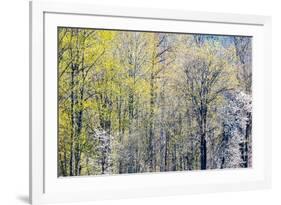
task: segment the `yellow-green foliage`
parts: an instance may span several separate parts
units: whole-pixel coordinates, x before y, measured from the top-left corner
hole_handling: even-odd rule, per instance
[[[217,126],[217,114],[211,110],[221,106],[225,103],[220,90],[230,90],[240,88],[237,79],[237,65],[238,61],[234,45],[224,46],[218,41],[207,41],[199,47],[194,43],[193,35],[171,34],[166,35],[152,32],[133,32],[101,30],[70,28],[58,28],[58,80],[59,152],[59,161],[60,175],[69,176],[74,169],[74,175],[84,175],[109,173],[130,172],[130,163],[137,164],[133,172],[142,172],[162,169],[159,164],[152,168],[147,161],[148,144],[160,142],[160,133],[165,129],[166,135],[171,136],[168,147],[170,156],[174,148],[181,155],[186,154],[186,147],[196,133],[197,126],[196,117],[193,111],[198,105],[192,103],[190,96],[200,99],[202,86],[199,82],[202,73],[206,75],[204,79],[211,82],[215,72],[219,72],[218,76],[212,84],[208,86],[207,105],[212,112],[208,112],[209,126]],[[192,89],[187,86],[191,80],[186,78],[186,68],[196,62],[199,70],[190,70],[190,74],[194,80]],[[193,168],[198,168],[198,145],[195,144],[194,158],[192,164]],[[134,157],[124,158],[128,150],[134,150]],[[155,154],[155,160],[161,163],[161,152]],[[109,142],[102,142],[103,135],[98,132],[107,134]],[[75,165],[71,164],[71,160],[80,166],[76,169]],[[185,119],[189,114],[189,120]],[[151,143],[149,136],[153,138]],[[201,67],[204,63],[206,68]],[[150,129],[154,132],[152,136]],[[106,165],[102,164],[105,160]],[[171,156],[168,161],[172,160]]]

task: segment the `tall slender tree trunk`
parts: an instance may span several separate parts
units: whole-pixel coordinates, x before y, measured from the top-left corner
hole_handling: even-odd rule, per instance
[[[153,171],[154,153],[153,141],[154,135],[154,122],[153,124],[154,112],[154,78],[153,73],[151,73],[150,84],[150,105],[149,122],[149,137],[148,144],[149,162],[149,170],[152,171]]]
[[[79,103],[78,100],[78,95],[77,98],[77,106],[79,110],[78,109],[76,120],[77,118],[76,127],[76,142],[75,167],[75,172],[76,176],[79,176],[80,175],[81,167],[80,160],[81,162],[81,151],[82,153],[81,146],[81,142],[80,137],[83,125],[83,115],[84,91],[85,82],[87,75],[87,71],[85,74],[84,61],[84,49],[82,49],[82,53],[81,66],[82,69],[80,73],[82,74],[82,82],[81,86],[79,90]],[[84,46],[85,42],[85,38],[84,41],[82,43]]]
[[[205,133],[201,134],[200,145],[200,156],[201,170],[205,170],[207,166],[207,154],[206,156],[207,150],[206,143],[205,134],[203,134]]]
[[[206,141],[207,119],[207,106],[203,103],[201,101],[200,116],[200,166],[201,170],[205,170],[207,167],[207,145]]]
[[[63,176],[67,176],[67,164],[66,151],[67,153],[65,146],[66,142],[65,141],[65,136],[61,146],[62,151],[60,155],[60,164],[61,168],[59,176],[62,174]]]
[[[79,105],[80,109],[77,115],[77,128],[76,146],[75,163],[75,173],[78,177],[80,174],[81,165],[80,167],[81,154],[81,149],[80,136],[83,124],[83,110],[82,105],[83,107],[84,93],[84,88],[82,87],[80,91],[80,101]]]
[[[176,171],[177,169],[177,145],[175,144],[173,145],[172,160],[172,171]]]
[[[169,137],[169,135],[167,132],[166,136],[165,149],[164,165],[164,170],[167,171],[169,170],[168,157],[169,152],[168,154]]]
[[[118,134],[119,136],[118,141],[122,146],[124,132],[122,132],[123,128],[122,130],[122,103],[121,96],[117,97],[117,102],[118,118]],[[118,172],[119,174],[123,173],[123,161],[122,157],[119,156],[118,159]],[[121,87],[119,89],[121,94]]]
[[[74,173],[75,155],[75,119],[74,106],[75,102],[74,87],[74,81],[76,65],[72,64],[71,67],[71,83],[70,81],[71,87],[71,136],[70,153],[69,170],[69,174],[70,176],[74,176],[75,172]]]
[[[247,113],[248,120],[246,126],[245,136],[244,149],[243,162],[244,160],[244,167],[249,167],[249,139],[251,131],[251,126],[252,128],[251,122],[252,120],[251,113]]]

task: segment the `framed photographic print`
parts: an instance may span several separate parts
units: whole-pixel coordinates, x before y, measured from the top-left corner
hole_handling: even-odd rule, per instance
[[[153,196],[243,190],[271,187],[271,29],[271,17],[244,15],[150,9],[104,7],[88,4],[35,1],[30,3],[30,187],[30,199],[32,204]]]

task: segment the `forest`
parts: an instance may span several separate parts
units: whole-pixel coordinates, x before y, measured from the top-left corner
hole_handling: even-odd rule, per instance
[[[246,36],[236,36],[135,31],[105,30],[78,28],[58,27],[57,47],[58,75],[58,177],[73,176],[98,175],[197,170],[252,167],[252,37]]]

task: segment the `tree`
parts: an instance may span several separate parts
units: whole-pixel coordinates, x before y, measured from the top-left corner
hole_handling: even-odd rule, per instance
[[[248,37],[249,38],[241,37],[234,37],[234,43],[236,50],[236,56],[238,57],[239,63],[238,62],[239,69],[238,78],[240,81],[241,86],[242,84],[242,90],[247,94],[251,94],[252,90],[252,68],[251,70],[252,64],[252,38]],[[244,135],[244,139],[245,138],[241,144],[241,154],[245,156],[244,162],[244,166],[247,167],[249,166],[249,162],[248,157],[250,155],[249,150],[249,143],[248,143],[251,137],[251,133],[252,125],[251,123],[252,119],[251,109],[247,111],[247,116],[248,120],[246,126],[246,131]]]
[[[247,131],[247,126],[250,119],[248,113],[251,113],[251,97],[243,92],[226,92],[224,97],[225,97],[228,103],[220,109],[220,113],[222,124],[222,129],[223,129],[221,142],[217,153],[218,159],[218,166],[221,168],[230,168],[245,167],[249,163],[249,159],[248,152],[241,152],[241,149],[244,150],[243,146],[246,142],[244,137]]]
[[[207,143],[206,139],[208,134],[212,128],[209,127],[208,118],[210,108],[220,99],[224,92],[233,89],[235,79],[232,79],[233,73],[235,71],[233,67],[227,63],[224,59],[220,57],[221,53],[221,48],[216,47],[216,45],[205,44],[197,48],[197,52],[195,54],[189,53],[191,57],[184,62],[184,68],[186,84],[185,89],[185,94],[191,102],[195,113],[198,126],[198,132],[200,140],[200,169],[207,169]]]
[[[237,36],[235,37],[234,38],[233,36],[236,53],[237,58],[238,56],[238,65],[239,67],[238,78],[243,88],[244,92],[249,93],[251,93],[252,83],[252,72],[251,68],[252,64],[252,38],[239,37]]]

